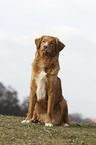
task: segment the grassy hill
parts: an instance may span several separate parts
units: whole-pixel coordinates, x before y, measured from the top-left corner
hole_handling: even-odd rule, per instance
[[[21,117],[7,116],[0,115],[0,145],[30,145],[28,144],[33,145],[71,145],[96,145],[96,124],[92,123],[81,123],[71,122],[69,127],[53,126],[55,127],[45,127],[44,124],[39,124],[33,123],[27,124],[23,124],[19,123],[25,118]]]

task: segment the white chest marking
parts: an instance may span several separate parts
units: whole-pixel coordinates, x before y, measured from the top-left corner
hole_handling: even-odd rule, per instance
[[[35,78],[37,87],[36,93],[37,97],[37,101],[38,100],[41,98],[45,97],[46,92],[45,87],[45,83],[47,80],[46,74],[47,75],[44,71],[40,71],[42,72]]]

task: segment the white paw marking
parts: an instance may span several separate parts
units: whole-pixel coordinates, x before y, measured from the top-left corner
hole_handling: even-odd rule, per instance
[[[24,120],[20,122],[22,123],[29,123],[33,121],[33,118],[29,120]]]
[[[66,127],[70,126],[66,123],[63,125]]]
[[[21,123],[26,123],[26,120],[22,120],[24,121],[21,121]]]
[[[26,120],[26,123],[30,123],[32,121],[30,120]]]
[[[34,118],[32,118],[31,121],[34,121]]]
[[[46,123],[45,126],[53,127],[53,124],[51,123]]]

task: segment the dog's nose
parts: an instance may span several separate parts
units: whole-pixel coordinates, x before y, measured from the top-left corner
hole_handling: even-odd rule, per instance
[[[44,49],[48,48],[47,47],[47,45],[44,45]]]

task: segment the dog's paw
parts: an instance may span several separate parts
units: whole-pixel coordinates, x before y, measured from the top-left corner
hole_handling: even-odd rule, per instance
[[[30,120],[26,120],[26,123],[30,123],[32,121]]]
[[[64,126],[66,127],[70,126],[66,123],[64,123]]]
[[[24,121],[21,121],[21,123],[26,123],[26,120],[22,120]]]
[[[53,127],[53,124],[51,123],[46,123],[45,126]]]
[[[31,121],[34,121],[34,118],[32,118]]]
[[[32,122],[32,118],[31,120],[24,120],[20,122],[22,123],[28,123]]]

